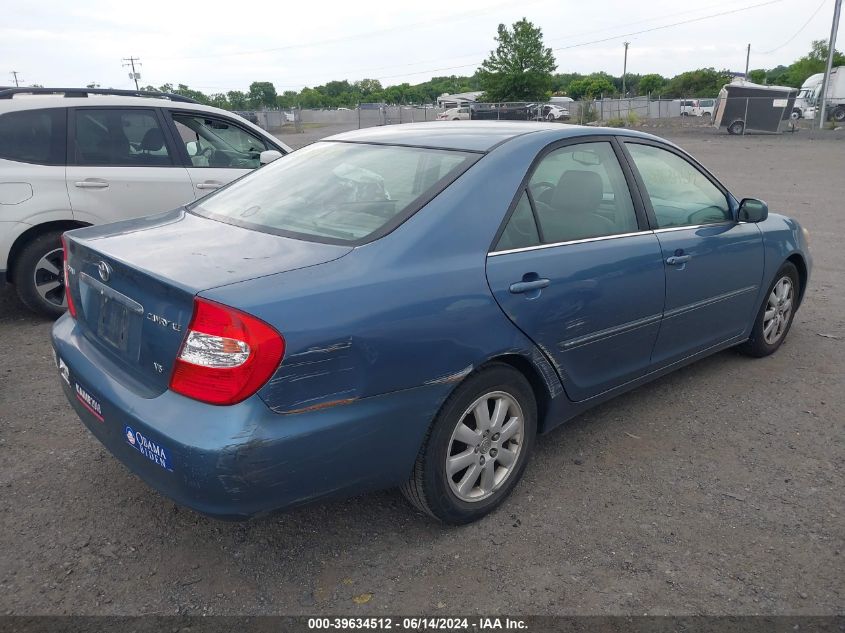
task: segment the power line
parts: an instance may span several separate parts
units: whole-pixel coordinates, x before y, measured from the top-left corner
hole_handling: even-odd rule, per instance
[[[444,19],[454,20],[481,14],[486,14],[493,10],[516,4],[523,5],[536,3],[543,0],[523,0],[519,1],[509,0],[509,1],[488,7],[454,14],[445,18],[439,18],[412,23],[361,33],[340,37],[270,48],[247,51],[238,51],[176,57],[149,57],[149,59],[180,60],[201,59],[250,55],[287,51],[302,48],[307,48],[360,39],[368,38],[385,33],[422,26],[441,24]]]
[[[13,75],[16,87],[19,87],[19,79],[18,75],[19,75],[18,71],[12,70],[14,71],[10,71],[10,74]]]
[[[642,34],[675,27],[718,17],[729,15],[783,2],[785,0],[768,0],[763,2],[734,9],[649,28],[565,46],[552,48],[553,51],[568,50]],[[475,61],[465,64],[427,69],[390,75],[382,75],[376,78],[381,80],[461,69],[479,66],[480,62]],[[341,72],[336,74],[361,76],[375,69],[370,68],[366,70],[357,70]],[[308,83],[307,79],[298,83],[281,84],[277,87],[296,87]],[[685,11],[675,15],[682,15],[691,11]],[[420,62],[405,65],[415,65]],[[591,32],[599,32],[605,29]]]
[[[822,8],[827,0],[822,0],[822,1],[808,19],[789,39],[779,46],[767,51],[760,52],[759,55],[767,55],[777,51],[784,47],[793,41],[809,24],[812,21]]]
[[[768,0],[768,1],[731,10],[717,13],[659,26],[654,27],[575,44],[553,48],[552,51],[557,51],[568,50],[580,47],[606,42],[623,38],[675,27],[714,18],[738,13],[749,10],[783,2],[783,0]],[[454,66],[444,67],[389,76],[383,76],[379,79],[387,79],[409,75],[424,74],[432,72],[439,72],[447,70],[454,70],[473,66],[477,66],[479,62]]]

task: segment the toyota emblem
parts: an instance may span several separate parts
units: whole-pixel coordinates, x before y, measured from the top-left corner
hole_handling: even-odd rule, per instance
[[[107,282],[109,279],[112,271],[111,267],[108,263],[104,261],[100,261],[97,266],[99,275],[102,281]]]

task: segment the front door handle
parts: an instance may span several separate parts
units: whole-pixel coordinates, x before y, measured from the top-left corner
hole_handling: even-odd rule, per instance
[[[680,255],[678,256],[671,256],[666,259],[666,263],[670,265],[680,265],[690,261],[691,257],[690,255]]]
[[[108,181],[102,179],[94,178],[89,178],[81,181],[77,181],[73,184],[78,188],[100,189],[109,187]]]
[[[550,280],[545,278],[541,278],[534,280],[517,282],[510,285],[509,289],[511,293],[516,294],[524,293],[545,288],[550,285]]]
[[[207,181],[196,184],[196,188],[201,190],[210,189],[216,189],[222,186],[222,183],[217,181]]]

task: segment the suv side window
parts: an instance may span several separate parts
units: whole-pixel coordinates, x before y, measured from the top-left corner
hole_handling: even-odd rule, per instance
[[[46,165],[64,165],[66,156],[66,110],[62,108],[51,108],[8,112],[0,116],[0,158],[16,161]]]
[[[123,109],[77,108],[75,112],[75,165],[123,166],[171,166],[172,161],[168,151],[164,135],[154,110],[128,108]]]
[[[626,147],[630,153],[644,183],[657,221],[658,228],[667,228],[723,222],[731,220],[732,216],[726,195],[697,168],[686,160],[674,153],[664,149],[652,146],[626,142]]]
[[[270,148],[264,140],[229,121],[202,114],[171,113],[180,139],[184,143],[187,154],[193,167],[207,167],[253,169],[260,166],[260,152]]]

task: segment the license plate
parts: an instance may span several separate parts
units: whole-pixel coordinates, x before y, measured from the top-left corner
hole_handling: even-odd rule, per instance
[[[101,295],[97,333],[100,338],[124,353],[128,350],[129,328],[130,316],[127,307],[105,295]]]

